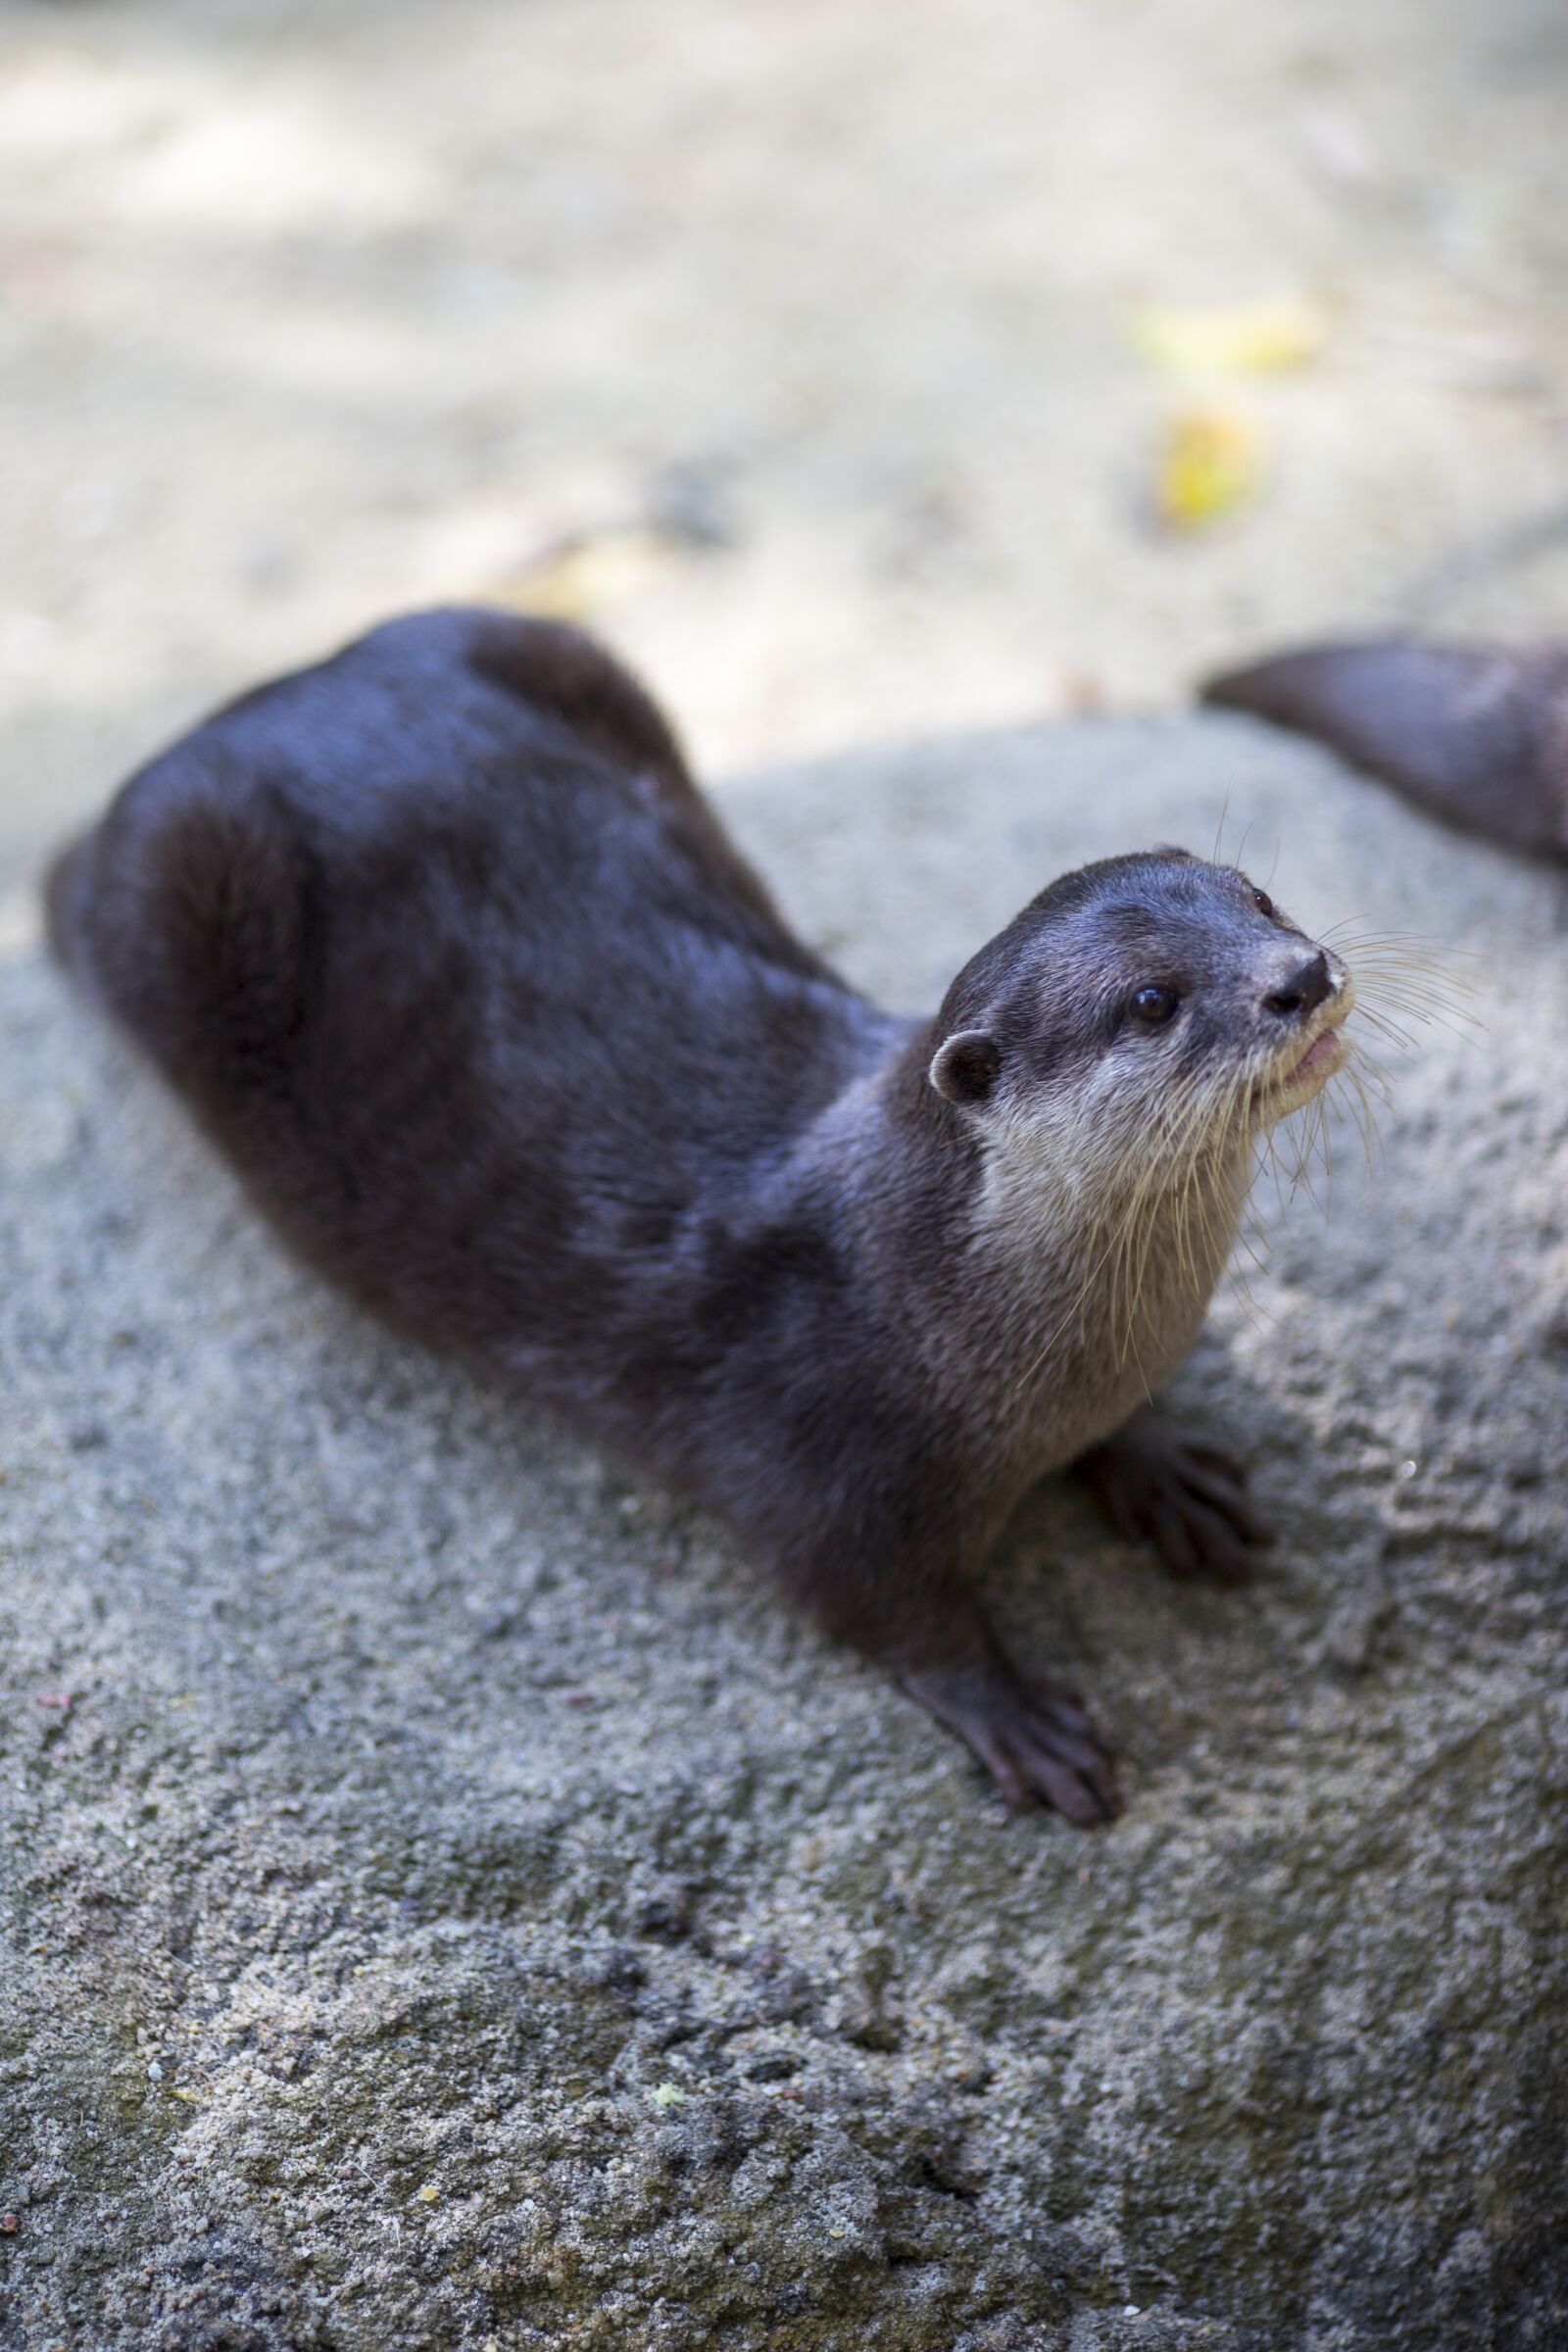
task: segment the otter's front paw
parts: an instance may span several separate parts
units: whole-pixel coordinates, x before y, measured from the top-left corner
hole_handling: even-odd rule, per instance
[[[966,1743],[992,1775],[1007,1804],[1016,1812],[1047,1804],[1079,1827],[1092,1828],[1115,1818],[1122,1808],[1114,1781],[1114,1759],[1073,1690],[1050,1681],[1025,1681],[997,1657],[961,1665],[903,1673],[904,1687]]]
[[[1149,1540],[1172,1574],[1185,1578],[1208,1577],[1230,1584],[1246,1584],[1253,1575],[1256,1552],[1272,1542],[1272,1530],[1245,1496],[1245,1467],[1229,1452],[1186,1439],[1151,1413],[1143,1413],[1074,1465],[1074,1473],[1095,1496],[1115,1531],[1128,1541]]]

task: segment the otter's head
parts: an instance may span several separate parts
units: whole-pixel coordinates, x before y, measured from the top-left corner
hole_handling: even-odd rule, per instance
[[[1308,937],[1245,873],[1170,849],[1093,863],[1054,882],[959,973],[943,1004],[929,1085],[982,1133],[1078,1180],[1122,1169],[1141,1182],[1159,1159],[1177,1175],[1200,1158],[1231,1151],[1312,1100],[1348,1054],[1339,1030],[1354,1000],[1349,976],[1335,955]]]

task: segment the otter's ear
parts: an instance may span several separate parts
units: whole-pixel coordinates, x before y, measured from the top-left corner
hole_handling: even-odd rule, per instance
[[[963,1107],[974,1107],[988,1101],[1002,1064],[1002,1051],[994,1038],[984,1031],[972,1030],[952,1034],[936,1053],[927,1071],[931,1085],[950,1102]]]

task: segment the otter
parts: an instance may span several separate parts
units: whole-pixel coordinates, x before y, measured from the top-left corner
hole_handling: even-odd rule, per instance
[[[1316,738],[1446,822],[1535,855],[1568,858],[1568,643],[1546,641],[1519,648],[1395,637],[1308,646],[1207,680],[1200,690],[1203,702],[1239,710]]]
[[[1054,880],[957,974],[935,1017],[895,1018],[855,991],[792,932],[697,790],[673,734],[647,693],[593,640],[559,625],[466,608],[407,616],[225,707],[134,775],[49,879],[49,929],[58,956],[170,1080],[288,1247],[384,1324],[512,1385],[714,1513],[818,1625],[884,1666],[983,1762],[1013,1808],[1042,1803],[1088,1827],[1119,1810],[1112,1752],[1074,1692],[1006,1656],[975,1592],[975,1571],[1029,1486],[1071,1465],[1124,1534],[1149,1538],[1173,1571],[1241,1581],[1268,1535],[1230,1454],[1166,1428],[1148,1396],[1194,1342],[1238,1225],[1258,1133],[1313,1098],[1345,1057],[1350,977],[1243,874],[1170,848],[1106,859]]]

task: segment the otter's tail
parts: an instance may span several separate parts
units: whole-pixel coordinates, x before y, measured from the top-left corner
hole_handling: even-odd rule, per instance
[[[233,789],[174,752],[130,781],[99,825],[64,851],[44,884],[47,933],[54,956],[211,1121],[275,1097],[287,1081],[291,1053],[308,1009],[310,891],[306,858],[283,813],[264,791],[243,782]]]
[[[1520,651],[1396,638],[1311,647],[1205,681],[1200,698],[1313,736],[1451,824],[1534,853],[1568,857],[1568,646],[1538,646]]]

